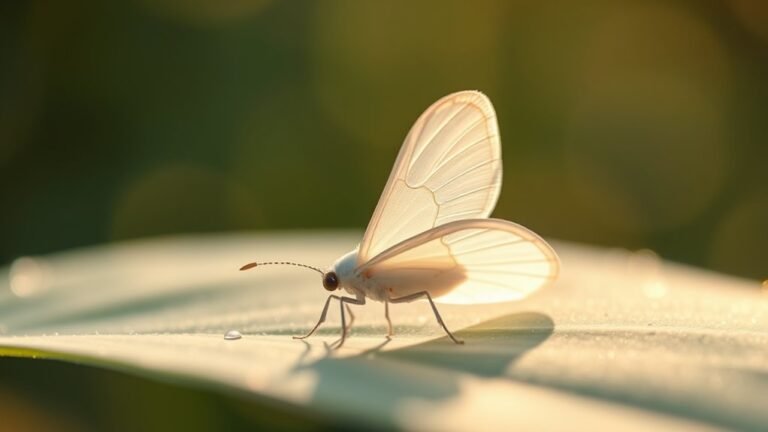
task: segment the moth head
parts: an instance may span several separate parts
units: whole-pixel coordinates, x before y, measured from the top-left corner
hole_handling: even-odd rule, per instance
[[[339,279],[335,271],[329,271],[325,273],[324,272],[322,280],[323,286],[327,291],[333,291],[339,288]]]

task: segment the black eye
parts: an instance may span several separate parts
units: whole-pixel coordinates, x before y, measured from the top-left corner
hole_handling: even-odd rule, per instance
[[[323,285],[325,289],[329,291],[333,291],[337,289],[339,283],[338,278],[335,272],[327,272],[323,277]]]

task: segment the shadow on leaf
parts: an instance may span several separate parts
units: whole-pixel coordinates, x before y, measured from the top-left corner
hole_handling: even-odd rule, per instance
[[[403,348],[386,351],[387,339],[375,348],[353,357],[336,358],[329,354],[316,362],[296,367],[293,372],[313,371],[318,376],[313,398],[316,403],[352,407],[373,404],[379,409],[368,411],[381,413],[380,421],[391,421],[404,397],[437,400],[455,397],[460,391],[458,380],[459,376],[445,371],[458,371],[484,377],[504,376],[517,359],[549,338],[555,328],[550,316],[534,312],[523,312],[504,316],[458,331],[457,336],[465,340],[465,345],[456,345],[446,337]],[[362,395],[349,392],[348,388],[359,388],[359,382],[365,382],[372,392]],[[372,367],[376,373],[371,373]]]

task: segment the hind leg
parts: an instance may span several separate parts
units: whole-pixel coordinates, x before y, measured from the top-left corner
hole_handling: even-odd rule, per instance
[[[442,319],[432,299],[430,294],[426,291],[416,293],[398,298],[393,299],[391,298],[387,300],[393,304],[396,303],[408,303],[423,297],[427,298],[431,306],[437,321],[442,327],[448,336],[457,344],[462,344],[465,342],[462,340],[456,339],[453,334],[449,330]]]

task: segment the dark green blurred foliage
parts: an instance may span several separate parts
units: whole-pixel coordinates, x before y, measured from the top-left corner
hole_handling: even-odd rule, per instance
[[[654,249],[664,257],[752,277],[768,277],[764,249],[768,239],[768,6],[759,0],[699,1],[477,2],[312,2],[245,0],[223,2],[144,0],[118,2],[49,0],[5,3],[0,12],[0,261],[90,244],[171,233],[255,229],[365,227],[405,134],[422,110],[441,96],[457,90],[478,89],[488,93],[497,109],[504,149],[505,184],[495,216],[520,222],[547,236],[622,247]]]
[[[2,358],[0,362],[0,412],[3,418],[2,430],[75,432],[82,431],[158,431],[162,430],[205,431],[244,431],[261,430],[280,431],[355,430],[358,425],[340,424],[327,416],[305,409],[300,410],[290,405],[222,389],[218,391],[138,377],[117,372],[54,361]]]

